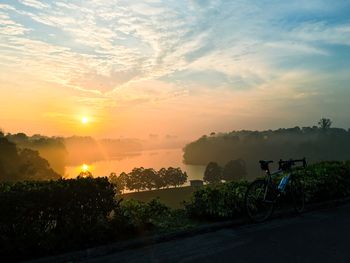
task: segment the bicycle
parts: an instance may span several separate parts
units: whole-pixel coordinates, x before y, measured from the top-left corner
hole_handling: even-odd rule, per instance
[[[304,170],[306,166],[306,159],[305,158],[298,160],[293,160],[291,159],[286,161],[280,160],[279,163],[279,169],[271,174],[269,164],[274,162],[272,161],[259,161],[261,169],[266,173],[265,179],[257,179],[249,185],[245,195],[245,205],[246,211],[250,219],[256,222],[261,222],[267,220],[272,215],[275,205],[280,197],[289,192],[291,193],[294,205],[295,212],[300,213],[304,210],[305,202],[305,195],[302,183],[297,179],[295,174],[292,169],[294,165],[301,162]],[[285,174],[280,181],[278,185],[273,180],[275,176]]]

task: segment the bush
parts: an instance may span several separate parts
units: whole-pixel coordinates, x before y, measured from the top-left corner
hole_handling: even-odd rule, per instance
[[[184,229],[193,226],[194,222],[189,219],[187,214],[185,210],[181,209],[176,210],[168,208],[166,205],[162,204],[158,198],[152,200],[149,202],[144,202],[132,199],[126,200],[122,202],[120,206],[120,210],[122,214],[139,234],[147,233],[151,231],[162,232],[167,232],[175,230]]]
[[[185,204],[185,210],[172,210],[156,199],[146,203],[134,200],[128,200],[117,203],[113,185],[109,183],[107,178],[80,178],[68,180],[12,183],[0,183],[0,258],[5,259],[17,260],[57,253],[64,251],[84,248],[151,231],[161,232],[187,228],[196,223],[189,218],[208,219],[215,220],[242,216],[245,212],[244,207],[244,196],[249,183],[244,181],[205,186],[193,193],[192,200]],[[297,177],[304,183],[308,203],[350,196],[350,161],[346,162],[324,162],[312,165],[304,169],[296,170]]]
[[[193,193],[192,199],[185,207],[190,216],[203,219],[215,219],[236,217],[244,213],[244,196],[249,182],[231,182],[212,186],[207,186]],[[296,169],[295,172],[298,179],[302,181],[305,190],[307,202],[316,202],[345,197],[350,195],[350,161],[344,162],[332,161],[328,161],[311,165],[304,169]],[[282,176],[280,176],[274,180],[277,185]],[[287,195],[281,201],[289,200]]]
[[[122,213],[137,230],[141,232],[154,228],[158,223],[162,221],[163,217],[165,217],[170,213],[170,209],[159,201],[159,199],[154,199],[147,203],[133,199],[129,199],[122,202],[120,208]]]
[[[0,255],[23,258],[52,253],[57,253],[61,251],[89,246],[108,241],[116,234],[109,224],[109,217],[112,210],[116,208],[114,187],[104,178],[80,178],[78,179],[38,182],[24,182],[12,184],[8,183],[0,184],[0,209],[1,213],[0,222]]]
[[[306,194],[307,201],[312,202],[329,200],[331,199],[344,197],[350,195],[350,162],[327,161],[315,164],[309,166],[304,170],[300,170],[297,172],[299,177],[303,182]]]
[[[244,214],[244,198],[248,183],[244,181],[242,182],[232,182],[215,185],[208,185],[200,189],[193,193],[193,196],[190,202],[185,204],[186,209],[190,216],[198,218],[208,218],[212,219],[225,218],[229,218]]]

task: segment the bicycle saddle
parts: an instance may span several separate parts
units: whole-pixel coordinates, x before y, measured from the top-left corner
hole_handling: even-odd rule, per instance
[[[260,160],[259,162],[262,170],[267,171],[265,170],[269,170],[269,164],[274,162],[271,160],[270,161]]]

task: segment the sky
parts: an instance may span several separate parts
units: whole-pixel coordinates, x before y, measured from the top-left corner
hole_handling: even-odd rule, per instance
[[[350,85],[350,1],[297,0],[293,1],[261,0],[257,1],[185,0],[168,1],[98,0],[42,1],[36,0],[0,0],[0,127],[7,132],[25,132],[29,134],[64,135],[89,135],[97,137],[135,137],[162,136],[168,138],[196,138],[204,134],[245,129],[261,130],[287,127],[316,125],[321,117],[331,118],[336,127],[350,128],[349,106]],[[83,116],[88,119],[88,123],[82,123]]]

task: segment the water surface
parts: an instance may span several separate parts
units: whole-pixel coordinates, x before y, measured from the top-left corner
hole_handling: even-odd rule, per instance
[[[183,154],[182,149],[164,149],[160,150],[143,151],[118,157],[113,157],[107,160],[101,160],[85,164],[94,177],[98,177],[107,176],[114,172],[119,175],[122,172],[129,172],[136,167],[153,168],[157,170],[164,167],[166,168],[171,167],[180,167],[182,170],[187,172],[188,180],[199,179],[203,179],[203,177],[205,166],[195,165],[184,165],[182,156]],[[74,166],[66,166],[65,178],[75,178],[81,171],[84,163]]]

